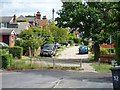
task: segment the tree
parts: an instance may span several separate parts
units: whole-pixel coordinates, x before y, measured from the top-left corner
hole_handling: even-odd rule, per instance
[[[24,54],[26,51],[26,49],[27,51],[29,47],[31,47],[33,51],[33,52],[44,44],[49,43],[53,43],[54,41],[54,39],[51,32],[48,31],[50,30],[44,29],[43,29],[35,27],[32,27],[28,30],[20,31],[22,32],[18,35],[24,39],[21,46],[25,48],[23,48],[24,50]]]
[[[69,37],[69,33],[67,28],[61,28],[63,27],[60,28],[56,26],[55,25],[54,21],[50,22],[52,21],[49,21],[49,26],[48,27],[52,34],[54,38],[55,42],[60,42],[60,43],[68,41]]]
[[[82,39],[87,38],[92,38],[92,39],[94,42],[94,51],[95,55],[94,60],[96,60],[97,61],[100,56],[100,48],[99,44],[101,44],[107,42],[108,39],[104,40],[108,35],[108,34],[106,30],[104,30],[104,34],[102,33],[101,33],[104,28],[104,24],[103,19],[106,19],[103,17],[106,13],[107,12],[103,13],[103,11],[107,8],[105,7],[106,3],[102,3],[94,2],[96,3],[87,2],[89,3],[75,2],[63,2],[62,10],[60,10],[58,11],[58,15],[60,15],[60,17],[56,18],[57,24],[57,26],[62,27],[69,27],[73,29],[74,30],[79,29],[79,32],[82,33]],[[109,7],[109,4],[108,5]]]

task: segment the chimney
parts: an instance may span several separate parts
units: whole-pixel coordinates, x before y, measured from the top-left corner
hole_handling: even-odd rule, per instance
[[[38,11],[36,15],[37,17],[37,19],[41,19],[41,15],[39,11]]]
[[[16,21],[16,14],[14,14],[13,19],[14,24]]]
[[[44,15],[42,19],[45,20],[46,19],[46,15],[45,17]]]

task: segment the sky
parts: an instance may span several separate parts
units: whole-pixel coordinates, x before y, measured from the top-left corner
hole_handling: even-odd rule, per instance
[[[61,0],[0,0],[0,16],[13,16],[15,13],[17,17],[21,15],[25,15],[23,16],[30,15],[35,15],[33,14],[38,12],[36,11],[40,11],[42,16],[45,16],[46,14],[47,19],[51,19],[52,17],[52,11],[53,7],[55,9],[55,17],[59,17],[58,16],[56,13],[56,12],[62,8],[62,6],[61,8],[62,4]]]

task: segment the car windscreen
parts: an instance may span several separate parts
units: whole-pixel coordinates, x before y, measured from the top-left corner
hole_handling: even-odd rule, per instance
[[[43,47],[43,49],[52,50],[53,50],[53,46],[51,46],[47,45]]]
[[[87,47],[80,47],[80,49],[87,49]]]

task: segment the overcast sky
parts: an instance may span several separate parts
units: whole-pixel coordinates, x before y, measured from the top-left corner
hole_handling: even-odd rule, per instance
[[[54,7],[55,11],[56,12],[61,9],[62,4],[61,0],[0,0],[0,16],[13,16],[15,13],[17,16],[17,17],[21,15],[34,15],[34,13],[37,13],[35,12],[40,11],[42,16],[46,15],[48,19],[51,19],[52,17],[52,10]],[[56,17],[58,16],[55,12],[55,17]]]

